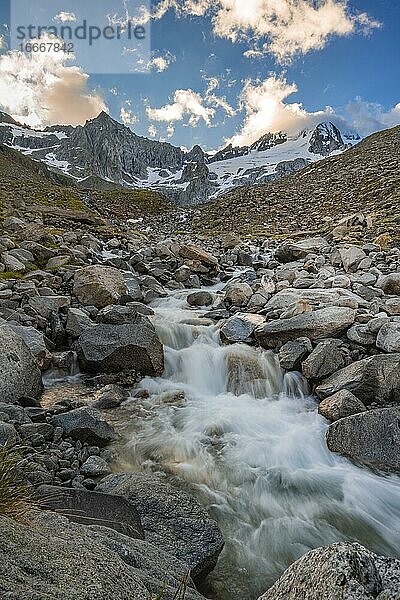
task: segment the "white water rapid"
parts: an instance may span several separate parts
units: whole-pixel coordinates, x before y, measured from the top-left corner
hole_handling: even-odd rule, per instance
[[[215,600],[254,600],[271,585],[287,566],[310,549],[341,540],[358,541],[378,553],[400,556],[400,477],[380,475],[329,452],[325,443],[326,421],[318,415],[315,400],[307,395],[305,382],[300,375],[283,373],[274,354],[243,345],[224,346],[220,344],[217,326],[200,320],[201,311],[190,310],[186,303],[186,292],[178,292],[153,304],[156,327],[165,346],[166,368],[162,378],[145,378],[140,385],[151,393],[147,400],[137,400],[152,416],[137,423],[126,451],[132,467],[160,471],[183,478],[219,523],[227,545],[204,593]]]

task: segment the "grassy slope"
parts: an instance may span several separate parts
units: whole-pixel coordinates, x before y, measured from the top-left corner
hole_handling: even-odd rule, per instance
[[[373,135],[343,154],[315,163],[293,175],[269,184],[239,188],[202,207],[192,223],[195,230],[208,235],[233,230],[246,234],[280,237],[301,232],[324,232],[332,229],[332,223],[352,213],[361,212],[372,215],[373,227],[371,233],[378,234],[388,231],[395,239],[399,239],[400,209],[400,126]]]

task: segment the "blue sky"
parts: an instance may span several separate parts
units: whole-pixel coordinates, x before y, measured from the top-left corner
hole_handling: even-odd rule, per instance
[[[126,122],[137,134],[169,140],[172,144],[190,147],[197,143],[208,149],[217,148],[233,138],[234,143],[245,143],[269,129],[295,129],[330,117],[365,134],[400,122],[400,96],[399,90],[400,70],[400,0],[349,0],[345,12],[349,19],[358,19],[360,14],[368,14],[368,25],[360,18],[351,33],[330,35],[323,39],[318,49],[307,50],[307,25],[302,40],[297,40],[300,50],[282,59],[280,53],[287,42],[284,30],[271,35],[283,35],[272,49],[271,45],[259,51],[263,44],[272,40],[250,26],[238,41],[225,38],[212,20],[216,13],[193,16],[188,10],[179,16],[173,6],[187,0],[168,0],[172,6],[162,17],[151,20],[151,39],[153,58],[165,58],[167,62],[154,63],[149,74],[101,75],[91,74],[87,83],[88,89],[97,93],[112,116]],[[258,48],[259,56],[246,57],[244,52]],[[344,4],[339,0],[320,0],[336,7]],[[1,22],[8,22],[3,5],[0,16]],[[13,108],[9,100],[2,109]],[[312,4],[312,0],[302,0],[306,6]],[[2,102],[2,89],[0,80],[0,106]],[[281,0],[290,6],[293,0]],[[177,90],[183,90],[182,95],[175,96]],[[70,3],[65,0],[65,11]],[[189,0],[196,4],[202,0]]]

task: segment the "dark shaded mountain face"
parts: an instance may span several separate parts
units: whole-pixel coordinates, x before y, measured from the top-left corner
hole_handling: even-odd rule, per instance
[[[212,155],[206,154],[198,144],[188,152],[171,144],[148,139],[137,135],[129,128],[117,122],[103,111],[97,118],[86,122],[84,126],[51,126],[42,131],[37,131],[17,122],[5,113],[0,113],[0,142],[19,150],[34,159],[42,161],[50,168],[74,178],[78,184],[88,185],[95,181],[94,189],[106,189],[114,186],[119,187],[152,189],[164,193],[167,197],[180,204],[191,204],[205,201],[235,187],[270,182],[294,172],[334,152],[341,152],[357,141],[344,136],[332,123],[322,123],[313,131],[307,131],[291,138],[285,133],[266,133],[250,146],[240,147],[228,146]]]

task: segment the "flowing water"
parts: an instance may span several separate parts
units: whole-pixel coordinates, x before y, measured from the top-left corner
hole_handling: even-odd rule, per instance
[[[161,470],[185,480],[221,526],[226,540],[226,546],[217,567],[204,591],[210,597],[220,600],[236,597],[242,600],[254,599],[271,585],[286,567],[309,549],[341,540],[355,540],[380,553],[400,556],[400,478],[376,474],[328,451],[325,443],[326,421],[318,415],[314,398],[307,396],[307,384],[299,374],[284,375],[274,354],[244,345],[224,346],[220,344],[217,326],[199,318],[201,312],[187,309],[185,292],[179,292],[155,303],[155,323],[165,347],[166,367],[162,378],[145,378],[140,385],[150,393],[149,399],[140,401],[152,416],[137,423],[127,448],[127,456],[132,468]]]

